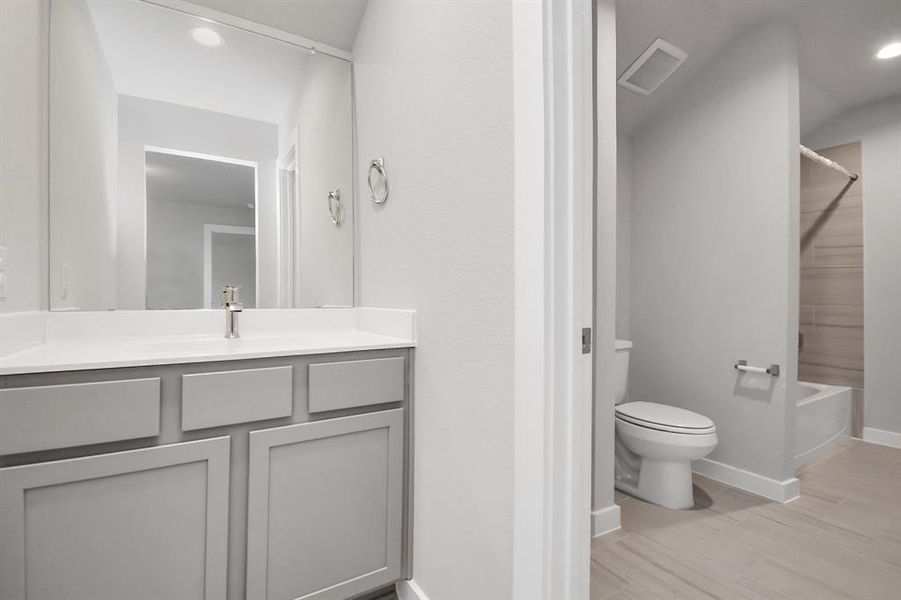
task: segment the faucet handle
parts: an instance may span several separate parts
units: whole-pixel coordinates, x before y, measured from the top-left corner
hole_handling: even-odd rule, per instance
[[[231,303],[240,303],[240,285],[226,284],[223,288],[221,294],[221,299],[220,308],[224,308]]]

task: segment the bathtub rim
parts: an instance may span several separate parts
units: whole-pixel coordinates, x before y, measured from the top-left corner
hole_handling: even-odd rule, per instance
[[[818,383],[801,381],[797,381],[796,384],[798,387],[805,386],[818,390],[813,395],[797,399],[797,406],[799,407],[815,401],[820,400],[835,393],[840,393],[848,391],[853,392],[853,388],[846,386],[839,386],[835,385]]]
[[[818,391],[810,396],[797,399],[795,419],[796,437],[799,426],[799,413],[807,405],[828,400],[836,396],[846,395],[845,401],[847,410],[842,427],[826,439],[801,452],[797,446],[797,438],[794,450],[793,460],[796,473],[805,467],[815,462],[843,440],[848,439],[851,435],[851,405],[853,401],[853,388],[846,386],[839,386],[812,382],[796,381],[795,386],[807,386]],[[835,400],[841,402],[840,398]]]

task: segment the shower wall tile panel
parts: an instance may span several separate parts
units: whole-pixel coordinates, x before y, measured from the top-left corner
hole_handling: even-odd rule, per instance
[[[844,190],[848,180],[838,173],[802,157],[801,162],[801,299],[800,328],[806,342],[799,356],[799,379],[863,389],[864,360],[863,355],[863,198],[864,176]],[[861,144],[857,142],[816,151],[857,172],[861,172]]]

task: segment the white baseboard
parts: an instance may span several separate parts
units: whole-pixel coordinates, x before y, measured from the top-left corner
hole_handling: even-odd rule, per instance
[[[429,600],[428,598],[422,590],[414,580],[404,580],[396,583],[396,592],[399,600]]]
[[[614,504],[596,511],[592,511],[591,516],[592,536],[596,537],[614,531],[621,528],[621,511],[619,505]]]
[[[707,459],[701,459],[693,463],[693,471],[706,477],[769,499],[784,503],[789,502],[799,497],[800,489],[799,479],[793,477],[784,481],[780,481],[732,466]]]
[[[863,427],[863,441],[892,447],[901,448],[901,433],[877,429],[868,427]]]

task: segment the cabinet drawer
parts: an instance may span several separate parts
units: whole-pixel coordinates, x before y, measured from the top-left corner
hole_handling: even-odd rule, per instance
[[[182,430],[186,431],[291,416],[293,407],[293,366],[278,367],[182,375]]]
[[[7,389],[0,390],[0,455],[53,449],[155,436],[159,434],[160,416],[160,378],[140,379]]]
[[[309,412],[311,413],[378,404],[404,401],[404,377],[405,357],[394,357],[389,358],[310,364],[309,369]]]

